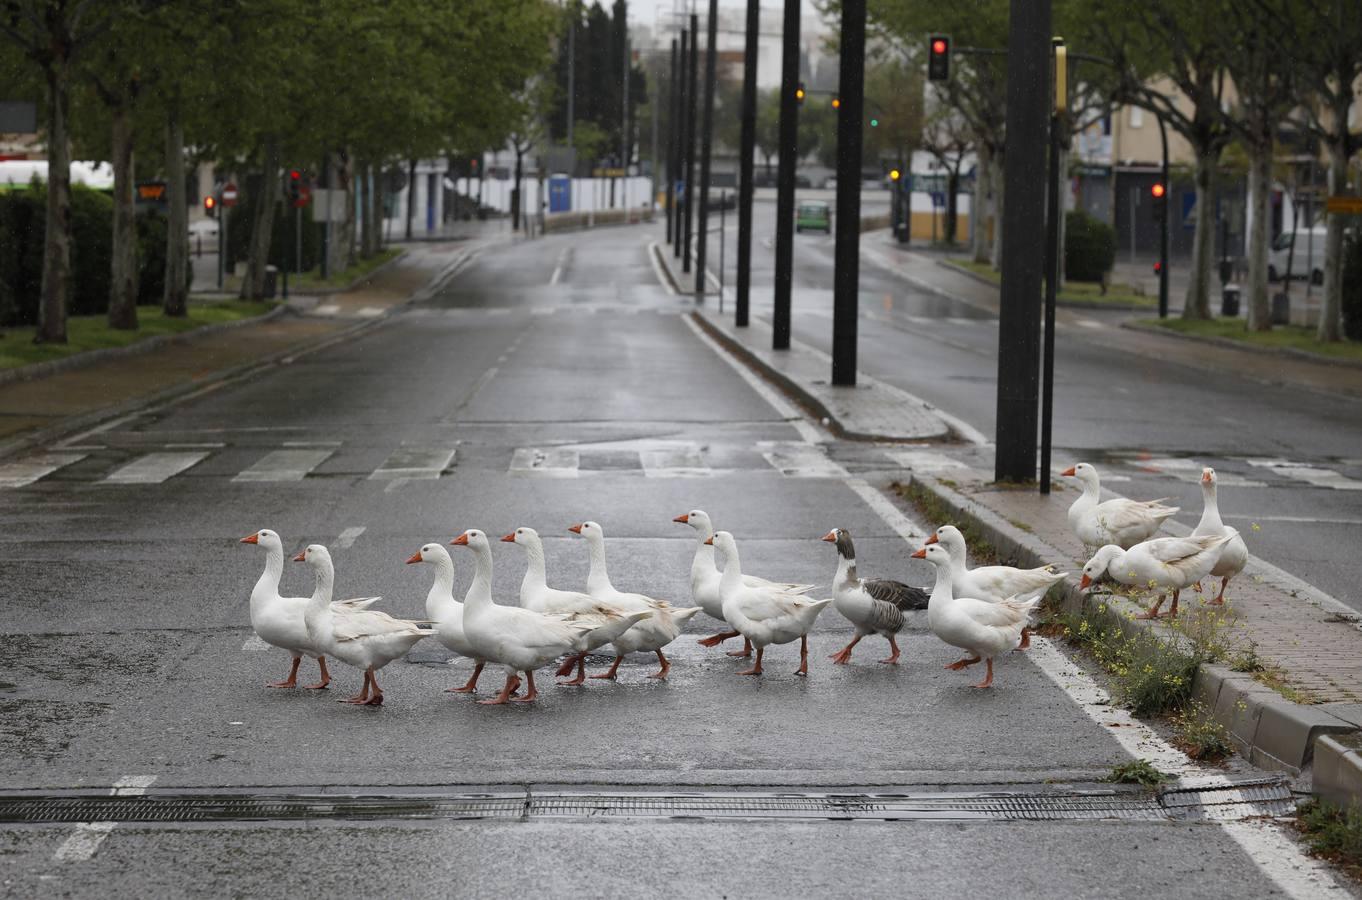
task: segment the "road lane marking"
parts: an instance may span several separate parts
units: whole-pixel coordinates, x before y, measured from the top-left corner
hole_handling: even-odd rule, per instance
[[[675,296],[678,293],[663,271],[658,256],[660,252],[658,243],[655,240],[647,245],[647,254],[657,279],[667,294]]]
[[[1185,482],[1199,483],[1205,462],[1187,457],[1128,458],[1125,465],[1151,473],[1168,475]],[[1225,472],[1217,472],[1217,479],[1222,486],[1256,488],[1267,487],[1264,482],[1246,478],[1237,474]]]
[[[338,536],[333,543],[334,547],[340,549],[346,549],[353,546],[357,538],[365,532],[366,526],[353,526],[343,530]]]
[[[580,454],[577,449],[560,447],[556,448],[543,448],[523,447],[516,449],[508,469],[508,475],[523,477],[570,478],[579,477]]]
[[[83,453],[44,453],[14,462],[0,465],[0,488],[15,488],[28,485],[60,469],[80,461],[87,456]]]
[[[290,448],[272,451],[252,465],[232,478],[233,483],[264,482],[284,482],[301,481],[319,465],[333,455],[335,451],[329,448],[321,449]]]
[[[383,464],[369,475],[370,480],[394,479],[399,478],[410,480],[431,480],[438,479],[442,473],[452,466],[457,451],[456,447],[444,446],[440,447],[409,445],[403,445],[394,450]]]
[[[927,534],[899,509],[881,492],[863,479],[857,478],[848,478],[845,483],[903,539],[915,547],[926,540]]]
[[[1337,518],[1275,515],[1249,515],[1222,513],[1222,519],[1238,519],[1255,522],[1279,522],[1309,524],[1317,524],[1362,525],[1362,519],[1354,518]]]
[[[841,465],[828,458],[823,446],[794,441],[762,441],[757,443],[758,450],[770,465],[786,477],[801,478],[848,478],[849,474]]]
[[[638,453],[645,477],[654,478],[676,478],[707,477],[713,474],[711,468],[704,462],[699,445],[693,442],[677,442],[673,445],[640,449]]]
[[[60,862],[79,862],[89,860],[96,852],[108,834],[114,830],[116,822],[84,822],[76,824],[76,830],[57,849],[54,854],[54,859]],[[110,792],[112,796],[135,796],[144,795],[148,787],[155,782],[157,776],[143,775],[130,775],[117,779]]]
[[[156,452],[145,455],[123,466],[111,473],[104,479],[104,483],[117,484],[159,484],[199,463],[209,455],[207,452]]]
[[[1349,478],[1333,470],[1315,466],[1308,463],[1272,458],[1247,458],[1246,462],[1253,466],[1266,469],[1278,475],[1316,487],[1338,490],[1362,490],[1362,481]]]
[[[164,445],[165,449],[220,449],[227,445],[222,442],[198,442],[196,443],[168,443]]]

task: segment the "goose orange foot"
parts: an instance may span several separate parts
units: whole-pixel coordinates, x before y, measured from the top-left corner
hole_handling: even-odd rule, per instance
[[[981,661],[980,657],[965,658],[949,664],[945,664],[944,668],[948,670],[959,671],[964,669],[971,665],[975,664]]]

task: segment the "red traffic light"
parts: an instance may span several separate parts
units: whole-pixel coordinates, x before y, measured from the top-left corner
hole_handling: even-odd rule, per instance
[[[206,211],[210,212],[216,207],[216,200],[212,195],[204,197],[203,204]]]
[[[928,81],[948,81],[950,76],[951,39],[948,35],[940,34],[929,35],[929,56],[927,61]]]
[[[295,182],[301,180],[301,172],[298,170],[290,170],[290,179]]]
[[[933,54],[940,55],[945,53],[947,49],[947,43],[943,38],[938,38],[932,41],[931,48]]]
[[[1162,267],[1162,261],[1156,261],[1153,265],[1153,272],[1157,275],[1161,273]]]
[[[1165,198],[1166,188],[1161,182],[1156,182],[1151,187],[1151,196],[1156,200]]]

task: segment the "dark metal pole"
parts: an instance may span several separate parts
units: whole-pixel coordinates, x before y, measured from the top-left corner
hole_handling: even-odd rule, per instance
[[[1033,226],[1036,213],[1044,207],[1045,182],[1033,176],[1044,167],[1047,141],[1051,12],[1050,0],[1010,0],[1006,112],[1007,151],[1005,155],[1001,301],[1000,305],[995,470],[996,481],[1033,482],[1036,476],[1037,418],[1040,361],[1041,283],[1045,234]]]
[[[1064,212],[1059,201],[1059,160],[1062,143],[1062,122],[1059,113],[1051,116],[1051,133],[1047,187],[1046,258],[1043,361],[1042,388],[1040,470],[1040,494],[1050,494],[1051,478],[1050,472],[1054,369],[1054,337],[1056,298],[1060,267],[1059,256],[1059,221]]]
[[[724,310],[725,266],[727,192],[723,191],[720,198],[719,261],[719,312],[722,316]]]
[[[790,347],[793,240],[794,234],[794,200],[797,151],[798,104],[795,95],[799,77],[799,40],[801,0],[785,0],[784,12],[782,70],[780,105],[778,183],[774,286],[773,331],[773,350],[784,350]]]
[[[856,385],[860,216],[860,205],[866,5],[864,0],[842,0],[841,15],[839,91],[840,104],[837,113],[837,172],[835,265],[831,379],[834,385],[852,386]]]
[[[693,233],[695,201],[695,185],[696,123],[698,92],[698,16],[692,12],[690,19],[691,40],[688,67],[686,127],[687,140],[685,190],[685,223],[682,256],[682,272],[688,274],[691,270],[691,252]]]
[[[756,78],[760,5],[759,0],[748,0],[744,58],[744,76],[741,107],[741,144],[739,164],[739,196],[738,200],[739,228],[737,254],[737,273],[735,327],[748,326],[752,232],[752,217],[756,106]]]
[[[718,0],[710,0],[708,13],[705,70],[704,108],[703,112],[698,237],[696,283],[695,292],[697,300],[703,301],[706,291],[706,274],[708,227],[708,210],[711,169],[711,150],[716,73],[716,53]]]
[[[677,136],[678,148],[676,170],[676,178],[680,186],[674,231],[673,258],[681,258],[684,242],[684,209],[689,203],[689,186],[683,179],[686,169],[689,140],[686,115],[687,103],[687,88],[689,76],[689,53],[690,33],[684,28],[681,33],[680,46],[677,116]]]
[[[671,40],[671,63],[669,85],[668,136],[666,165],[664,170],[665,184],[666,242],[670,244],[673,240],[675,200],[675,178],[676,150],[678,143],[676,139],[678,117],[676,113],[677,105],[677,76],[678,48],[676,39]]]
[[[1169,181],[1169,158],[1166,125],[1162,117],[1158,117],[1162,148],[1162,162],[1161,177],[1164,190],[1164,195],[1161,201],[1161,220],[1159,286],[1159,318],[1166,318],[1168,314],[1169,292],[1169,208],[1172,196]]]

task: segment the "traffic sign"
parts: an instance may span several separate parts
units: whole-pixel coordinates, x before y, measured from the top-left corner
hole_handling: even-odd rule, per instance
[[[137,182],[136,187],[136,198],[139,203],[166,203],[167,184],[163,181],[152,181],[150,182]]]
[[[1357,215],[1362,213],[1362,197],[1338,195],[1328,197],[1326,201],[1326,209],[1328,213]]]
[[[221,188],[221,202],[223,206],[230,207],[235,206],[238,200],[238,189],[234,182],[229,182]]]
[[[940,191],[931,191],[930,194],[933,207],[938,208],[944,208],[945,204],[945,193]]]

